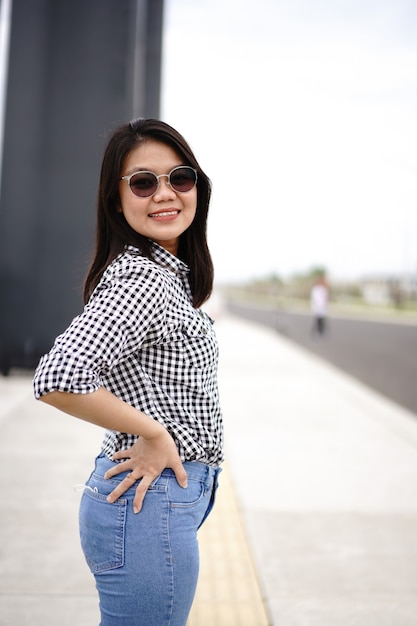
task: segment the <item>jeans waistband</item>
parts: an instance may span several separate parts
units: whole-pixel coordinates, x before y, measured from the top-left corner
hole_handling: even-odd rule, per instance
[[[196,461],[184,461],[183,466],[189,479],[192,480],[200,480],[204,482],[210,482],[221,470],[212,466]],[[102,452],[96,459],[94,474],[102,476],[117,463],[109,459]],[[160,477],[171,477],[175,476],[174,470],[167,468],[162,471],[159,477],[154,480],[153,483],[157,483]],[[129,470],[116,476],[114,476],[112,480],[121,480],[131,471]]]

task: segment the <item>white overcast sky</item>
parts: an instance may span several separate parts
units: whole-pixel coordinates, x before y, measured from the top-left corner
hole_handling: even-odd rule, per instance
[[[209,240],[219,282],[241,280],[276,273],[285,276],[323,264],[334,278],[354,278],[376,273],[417,272],[417,1],[406,0],[165,0],[165,17],[163,57],[162,118],[184,134],[214,185],[209,227]]]

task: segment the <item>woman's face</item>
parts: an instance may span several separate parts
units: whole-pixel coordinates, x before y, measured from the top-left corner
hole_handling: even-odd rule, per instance
[[[119,183],[120,209],[128,223],[136,232],[154,241],[173,254],[177,255],[179,237],[192,223],[196,213],[197,199],[197,186],[186,192],[178,193],[168,184],[168,178],[164,176],[159,179],[159,187],[153,195],[148,197],[137,197],[131,190],[127,181],[122,179]],[[149,171],[159,175],[167,174],[174,168],[185,164],[173,149],[163,143],[149,139],[142,143],[129,154],[125,161],[121,176],[126,176],[139,171]]]

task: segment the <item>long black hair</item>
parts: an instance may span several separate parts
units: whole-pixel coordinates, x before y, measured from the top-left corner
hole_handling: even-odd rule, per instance
[[[117,210],[120,205],[119,190],[119,182],[125,160],[132,150],[148,139],[152,139],[171,147],[186,164],[197,170],[197,203],[196,214],[192,223],[186,231],[180,235],[178,257],[186,263],[190,269],[189,278],[194,307],[199,307],[207,300],[212,291],[214,274],[212,261],[207,242],[207,220],[211,191],[211,182],[199,165],[190,147],[181,134],[169,125],[157,119],[138,119],[118,127],[111,135],[103,157],[98,194],[95,255],[84,284],[84,302],[88,300],[106,268],[128,244],[138,247],[143,255],[152,259],[153,241],[133,230],[127,222],[122,212]]]

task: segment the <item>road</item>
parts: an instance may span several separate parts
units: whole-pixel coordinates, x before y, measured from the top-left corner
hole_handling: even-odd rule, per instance
[[[310,314],[283,310],[277,311],[229,302],[228,309],[231,313],[273,328],[291,340],[333,364],[393,401],[408,409],[417,415],[417,325],[391,321],[376,321],[359,318],[350,318],[332,317],[328,320],[328,331],[322,339],[311,334],[312,320]]]

